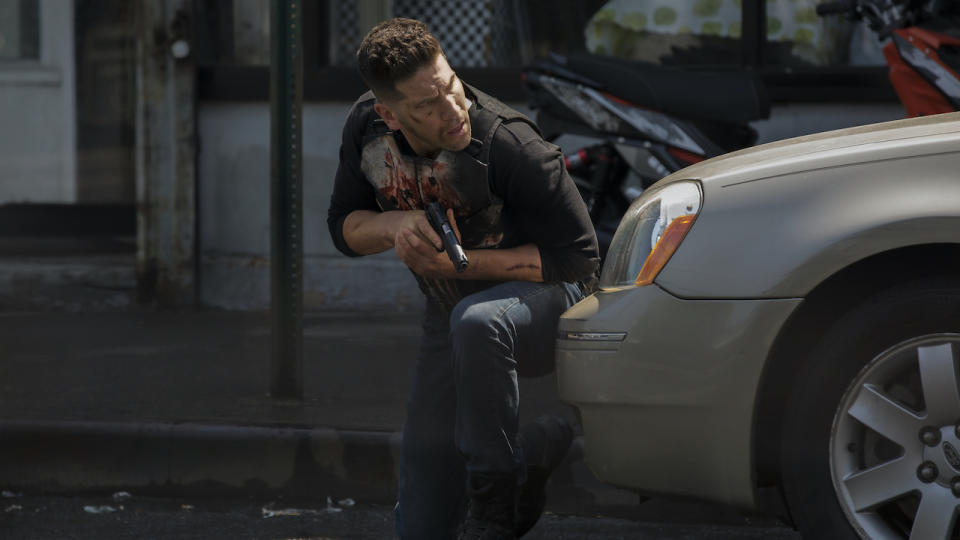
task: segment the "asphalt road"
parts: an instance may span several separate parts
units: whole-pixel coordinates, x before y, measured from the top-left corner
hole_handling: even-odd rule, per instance
[[[331,501],[326,504],[226,499],[188,499],[102,496],[64,497],[19,495],[6,492],[0,500],[0,538],[5,540],[128,539],[280,540],[293,539],[393,539],[392,507],[358,504],[349,500]],[[726,525],[661,523],[601,517],[561,516],[547,514],[525,538],[530,539],[584,540],[589,539],[674,540],[799,540],[799,536],[790,529],[767,522],[737,526]]]

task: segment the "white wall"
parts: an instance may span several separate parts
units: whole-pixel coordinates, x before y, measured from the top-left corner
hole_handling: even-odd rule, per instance
[[[267,307],[269,299],[270,219],[269,103],[251,104],[201,104],[199,111],[200,152],[198,173],[201,262],[201,299],[205,304],[235,309],[255,309]],[[341,131],[351,103],[305,104],[303,117],[304,235],[304,303],[306,309],[334,309],[364,306],[404,310],[422,309],[422,300],[413,277],[392,252],[355,259],[340,254],[333,246],[325,221],[337,165]]]
[[[0,204],[9,202],[70,203],[76,200],[76,132],[73,31],[73,2],[42,0],[39,7],[40,22],[39,59],[0,63]]]
[[[200,104],[199,111],[200,154],[199,171],[200,199],[198,205],[202,259],[200,282],[202,300],[209,305],[238,309],[265,308],[269,301],[269,103],[250,104]],[[423,302],[412,276],[391,251],[377,256],[352,259],[337,253],[330,240],[325,221],[337,163],[342,124],[349,110],[350,103],[305,104],[303,133],[305,270],[304,275],[306,309],[328,309],[378,307],[394,310],[418,310]],[[899,105],[847,104],[789,104],[774,107],[770,119],[755,123],[761,143],[821,131],[901,118],[904,114]]]

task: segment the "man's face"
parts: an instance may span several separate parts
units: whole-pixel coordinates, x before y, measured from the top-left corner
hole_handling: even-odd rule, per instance
[[[433,64],[422,67],[410,77],[396,83],[396,90],[402,96],[394,100],[377,102],[375,108],[391,130],[400,130],[416,153],[426,157],[434,157],[442,150],[458,151],[464,149],[471,141],[471,127],[468,112],[469,105],[461,82],[442,54],[437,56]]]

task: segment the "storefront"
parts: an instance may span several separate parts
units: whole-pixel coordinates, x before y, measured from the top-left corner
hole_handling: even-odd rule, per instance
[[[261,309],[269,304],[269,14],[269,0],[164,1],[78,0],[0,0],[0,159],[0,222],[5,211],[31,212],[53,232],[68,235],[83,231],[130,237],[142,298],[242,309]],[[324,220],[337,162],[341,127],[352,102],[364,89],[353,67],[355,50],[366,30],[391,15],[424,19],[443,44],[450,63],[463,79],[523,110],[526,99],[520,77],[520,66],[550,52],[590,51],[689,69],[750,70],[760,74],[774,103],[770,119],[755,123],[762,142],[818,131],[902,117],[874,36],[846,21],[817,19],[814,0],[548,1],[317,0],[303,2],[304,305],[308,309],[371,307],[418,310],[420,299],[409,273],[391,253],[347,260],[332,247]],[[89,218],[65,220],[65,205]]]

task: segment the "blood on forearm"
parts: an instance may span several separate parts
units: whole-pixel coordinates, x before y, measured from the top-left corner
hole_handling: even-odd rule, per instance
[[[535,244],[527,244],[512,248],[502,249],[488,249],[467,251],[471,264],[461,276],[466,279],[503,280],[514,280],[538,282],[543,281],[539,252]]]

